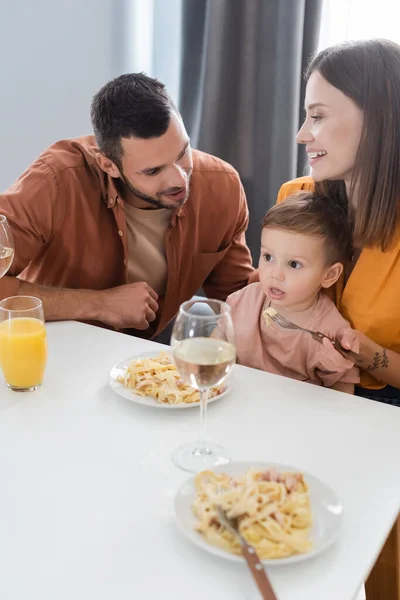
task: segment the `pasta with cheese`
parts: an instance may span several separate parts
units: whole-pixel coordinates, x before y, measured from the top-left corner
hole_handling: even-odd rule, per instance
[[[272,307],[269,307],[263,311],[262,315],[264,319],[267,326],[270,326],[274,322],[272,318],[273,317],[276,315],[277,315],[277,311]]]
[[[162,353],[158,356],[150,358],[140,358],[131,361],[128,366],[124,375],[117,378],[117,380],[137,395],[151,397],[155,399],[160,403],[169,405],[182,403],[189,404],[195,403],[200,401],[200,397],[199,392],[184,382],[181,378],[174,364],[166,353]],[[223,386],[212,388],[209,392],[209,398],[213,398],[223,392]]]
[[[238,537],[221,525],[215,506],[220,506],[227,514],[228,518],[237,518],[240,533],[256,550],[261,559],[276,559],[309,552],[312,547],[309,537],[312,521],[308,488],[301,473],[278,473],[273,469],[264,472],[250,469],[243,476],[235,477],[210,471],[203,471],[196,476],[195,483],[197,495],[193,505],[193,511],[198,520],[195,529],[201,533],[208,542],[234,554],[241,554],[241,546]]]

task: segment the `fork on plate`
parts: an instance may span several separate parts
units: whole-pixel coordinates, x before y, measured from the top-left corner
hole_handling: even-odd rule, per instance
[[[237,536],[242,547],[243,555],[246,560],[255,581],[257,585],[263,600],[278,600],[274,592],[268,577],[254,547],[247,542],[240,532],[237,519],[228,517],[226,513],[221,506],[215,506],[220,524]]]

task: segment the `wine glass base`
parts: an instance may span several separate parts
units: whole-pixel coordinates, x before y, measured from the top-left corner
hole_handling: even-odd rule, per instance
[[[7,387],[11,390],[17,392],[31,392],[36,390],[40,388],[41,386],[41,384],[39,384],[27,387],[22,387],[14,386],[10,384],[7,383]]]
[[[195,443],[188,443],[180,446],[172,453],[172,459],[175,465],[180,468],[187,471],[196,473],[210,468],[229,463],[231,459],[229,452],[225,448],[218,444],[211,442],[205,442],[202,447]]]

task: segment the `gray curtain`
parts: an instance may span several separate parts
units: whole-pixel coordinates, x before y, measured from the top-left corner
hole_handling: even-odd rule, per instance
[[[281,183],[304,173],[305,157],[295,143],[294,138],[303,117],[304,89],[302,75],[309,56],[315,51],[318,40],[322,0],[184,0],[182,22],[182,59],[179,107],[194,147],[217,156],[229,162],[238,170],[245,188],[250,210],[250,223],[247,238],[254,260],[258,261],[261,219],[268,208],[274,204]]]

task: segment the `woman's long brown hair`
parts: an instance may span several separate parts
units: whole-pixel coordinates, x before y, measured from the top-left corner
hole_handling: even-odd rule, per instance
[[[323,50],[310,63],[306,73],[306,81],[314,71],[318,71],[327,81],[355,102],[363,111],[363,129],[357,154],[348,199],[343,181],[324,181],[316,184],[316,191],[333,199],[342,204],[347,201],[352,206],[352,198],[356,193],[357,201],[353,215],[355,244],[367,247],[379,246],[385,251],[393,241],[399,217],[400,189],[400,46],[388,40],[364,40],[340,44]]]

